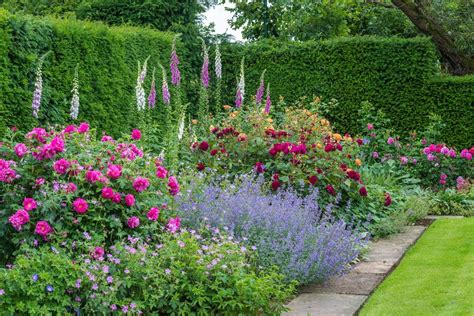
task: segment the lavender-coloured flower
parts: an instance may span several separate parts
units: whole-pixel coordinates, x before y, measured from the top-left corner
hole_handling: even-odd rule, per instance
[[[255,96],[256,104],[259,105],[260,105],[262,101],[264,93],[265,87],[264,81],[264,77],[266,70],[264,70],[261,75],[260,80],[260,85],[257,90],[256,93],[256,98]]]
[[[219,45],[216,45],[215,50],[215,70],[216,78],[218,79],[222,79],[222,68],[221,55]]]
[[[209,86],[209,62],[208,49],[204,41],[205,40],[202,40],[203,58],[203,62],[201,72],[201,82],[203,86],[203,87],[207,89]]]
[[[179,61],[178,56],[176,50],[176,40],[179,36],[179,34],[178,34],[174,37],[172,45],[172,50],[170,58],[170,59],[171,81],[174,86],[180,86],[181,76],[179,69]]]
[[[270,93],[270,84],[268,83],[267,87],[266,100],[265,109],[265,113],[268,114],[270,113],[271,102]]]
[[[160,64],[160,68],[162,69],[162,91],[163,101],[166,105],[170,104],[170,94],[167,81],[166,72],[165,68]]]
[[[54,291],[54,287],[51,285],[47,285],[46,287],[46,291],[50,293],[52,293]]]
[[[71,91],[73,95],[72,95],[70,111],[70,115],[71,119],[76,120],[78,116],[79,112],[80,103],[79,92],[79,84],[78,71],[78,67],[76,67],[73,82],[73,86]]]
[[[238,181],[239,185],[222,187],[219,183],[209,185],[204,188],[195,183],[176,200],[178,212],[187,228],[199,228],[204,221],[213,227],[228,228],[228,233],[240,242],[245,250],[251,247],[257,248],[259,264],[264,267],[278,266],[288,280],[297,280],[303,284],[323,280],[346,271],[349,263],[355,259],[368,240],[343,220],[337,220],[332,214],[333,204],[321,208],[317,187],[307,197],[301,197],[293,189],[281,190],[269,195],[261,188],[265,180],[261,177],[254,181],[252,177],[246,176]]]
[[[33,95],[32,106],[33,116],[38,119],[38,114],[40,109],[43,86],[42,69],[44,61],[47,56],[50,52],[47,52],[39,59],[36,71],[35,88]]]
[[[148,105],[150,109],[154,108],[156,103],[156,93],[155,74],[155,69],[153,69],[152,80],[148,97]]]
[[[235,104],[236,108],[240,108],[242,105],[243,99],[242,94],[240,88],[241,87],[237,87],[237,90],[235,100]]]

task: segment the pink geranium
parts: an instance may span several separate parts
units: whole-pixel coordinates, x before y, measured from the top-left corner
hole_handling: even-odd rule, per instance
[[[23,202],[23,206],[24,210],[29,211],[33,210],[33,209],[37,208],[37,202],[32,198],[24,198]]]
[[[178,217],[174,218],[170,218],[167,224],[167,229],[172,233],[174,233],[180,229],[180,218]]]
[[[21,158],[26,154],[28,150],[25,144],[21,143],[15,145],[14,150],[16,154],[19,158]]]
[[[148,211],[147,216],[147,218],[151,221],[156,221],[158,219],[160,212],[160,211],[157,207],[153,207]]]
[[[92,253],[92,258],[96,260],[98,260],[102,258],[103,258],[103,257],[105,253],[104,249],[101,247],[95,247],[94,251]]]
[[[11,216],[9,217],[9,221],[12,226],[13,226],[15,230],[20,231],[23,225],[29,222],[30,219],[29,216],[28,212],[23,209],[20,209]]]
[[[74,200],[73,205],[74,211],[75,211],[80,214],[83,214],[87,212],[89,206],[88,205],[87,201],[81,198],[78,198]]]
[[[130,217],[127,221],[127,223],[128,227],[133,229],[134,228],[138,227],[140,225],[140,221],[138,217],[134,216]]]
[[[69,161],[63,158],[60,159],[54,162],[53,167],[56,173],[61,174],[66,174],[70,165]]]
[[[135,203],[135,198],[133,194],[127,194],[125,198],[125,201],[126,205],[130,207],[134,205]]]
[[[122,174],[122,166],[118,165],[114,165],[112,164],[108,166],[107,175],[108,176],[113,179],[118,179]]]
[[[133,186],[134,188],[137,192],[141,192],[145,190],[149,187],[150,183],[148,179],[146,178],[141,177],[137,177],[133,182]]]
[[[47,221],[40,221],[36,224],[35,233],[43,237],[43,239],[46,239],[47,235],[50,235],[48,234],[52,233],[52,229],[50,225],[49,225]]]

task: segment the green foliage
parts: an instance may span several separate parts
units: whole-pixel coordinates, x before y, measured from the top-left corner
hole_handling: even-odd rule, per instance
[[[238,72],[240,58],[245,55],[247,87],[247,94],[253,94],[257,89],[261,72],[267,68],[265,80],[271,84],[273,99],[281,95],[290,103],[295,102],[302,95],[312,96],[317,95],[338,100],[338,106],[330,113],[329,118],[340,132],[356,133],[362,131],[357,121],[357,113],[362,101],[370,101],[383,111],[392,122],[390,127],[406,135],[413,130],[422,130],[427,124],[427,116],[431,113],[439,114],[446,124],[440,140],[456,146],[470,146],[469,139],[474,133],[472,102],[474,98],[474,76],[465,76],[460,78],[440,77],[438,60],[435,49],[428,38],[402,39],[398,38],[352,37],[316,42],[282,42],[269,40],[244,45],[224,45],[222,51],[223,66],[230,71],[224,72],[224,85],[226,91],[234,91],[235,76]],[[224,100],[231,104],[231,98]]]
[[[16,126],[24,131],[37,124],[65,124],[70,122],[69,116],[72,82],[76,65],[79,64],[80,106],[78,121],[86,120],[99,129],[116,136],[137,126],[135,115],[135,91],[137,61],[144,61],[147,56],[152,55],[149,63],[150,69],[159,63],[168,64],[173,34],[159,32],[144,28],[126,27],[113,27],[109,28],[102,24],[49,18],[38,19],[12,15],[0,9],[0,134],[4,133],[6,126]],[[43,68],[43,94],[39,122],[31,116],[31,105],[36,65],[39,57],[49,50],[53,52],[46,58]],[[158,113],[163,104],[159,102],[153,118],[163,125]],[[144,87],[148,90],[151,76],[147,76]],[[185,62],[181,68],[189,68]]]
[[[440,191],[435,194],[431,195],[433,207],[430,210],[429,214],[440,215],[451,215],[470,216],[474,216],[474,186],[472,186],[466,190],[461,191],[457,191],[453,189],[449,189],[444,191]]]

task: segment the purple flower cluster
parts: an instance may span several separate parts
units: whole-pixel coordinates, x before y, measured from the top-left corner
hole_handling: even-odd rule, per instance
[[[210,81],[209,73],[209,61],[208,50],[206,46],[203,41],[203,62],[201,72],[201,80],[203,87],[207,89],[209,86],[209,79]]]
[[[179,69],[179,61],[178,56],[176,50],[176,40],[178,35],[173,39],[172,48],[172,52],[170,58],[171,79],[172,84],[175,86],[180,86],[181,76]]]
[[[331,214],[331,204],[322,210],[318,204],[318,190],[314,191],[305,197],[301,197],[293,190],[279,190],[276,194],[266,195],[262,188],[263,179],[254,180],[247,176],[241,179],[240,185],[223,188],[217,184],[211,184],[203,188],[193,187],[178,199],[178,208],[183,221],[188,226],[198,228],[205,220],[212,226],[224,228],[237,239],[243,241],[249,246],[256,246],[259,264],[264,267],[278,266],[288,280],[296,280],[303,284],[323,280],[346,271],[348,264],[358,256],[360,251],[366,244],[367,240],[355,229],[342,220],[336,220]]]

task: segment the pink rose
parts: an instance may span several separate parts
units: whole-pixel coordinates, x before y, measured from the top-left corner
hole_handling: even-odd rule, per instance
[[[150,184],[148,178],[138,177],[133,181],[133,185],[134,189],[138,192],[141,192],[145,190],[149,187]]]
[[[74,200],[73,205],[74,210],[79,214],[83,214],[87,212],[88,208],[88,205],[87,201],[81,198],[78,198]]]
[[[86,180],[91,183],[94,183],[100,180],[102,175],[100,171],[94,170],[90,170],[86,172]]]
[[[135,203],[135,198],[132,194],[128,194],[127,196],[126,194],[125,201],[126,205],[130,207],[134,205]]]
[[[101,247],[95,247],[95,248],[92,254],[92,258],[96,260],[103,258],[105,252],[103,248]]]
[[[175,195],[177,195],[180,191],[180,187],[175,177],[174,176],[170,176],[168,180],[168,183],[169,193],[174,196]]]
[[[15,230],[20,231],[23,225],[29,222],[30,219],[29,216],[28,212],[22,209],[19,210],[11,216],[9,217],[9,221],[12,226],[13,226]]]
[[[85,122],[83,122],[79,125],[78,129],[78,133],[85,133],[89,131],[89,124]]]
[[[24,198],[23,202],[23,206],[26,211],[30,211],[37,208],[37,202],[32,198]]]
[[[147,214],[147,218],[151,221],[156,221],[158,219],[160,211],[157,207],[152,207],[148,212]]]
[[[101,142],[109,142],[113,143],[114,141],[114,140],[111,136],[105,135],[101,138]]]
[[[69,125],[62,131],[66,134],[69,134],[75,131],[76,131],[76,127],[73,125]]]
[[[104,187],[101,192],[103,198],[108,199],[113,199],[114,197],[114,193],[113,189],[108,187]]]
[[[120,193],[115,193],[112,198],[112,202],[117,203],[117,204],[121,202],[121,197]]]
[[[21,143],[15,145],[14,150],[16,154],[19,158],[21,158],[26,154],[28,149],[27,148],[25,144]]]
[[[66,159],[62,158],[54,162],[53,167],[56,173],[61,174],[66,174],[70,165],[70,164]]]
[[[66,189],[65,188],[66,193],[73,193],[77,191],[77,186],[73,183],[71,182],[67,184]]]
[[[127,223],[128,227],[133,229],[134,228],[138,227],[140,225],[140,221],[138,217],[134,216],[130,217],[127,221]]]
[[[141,139],[141,131],[137,129],[134,129],[131,134],[131,138],[135,140],[137,140]]]
[[[118,165],[114,165],[112,164],[108,166],[107,176],[108,176],[113,179],[118,179],[122,174],[122,166]]]
[[[52,232],[52,228],[51,227],[48,223],[47,221],[39,221],[37,224],[35,229],[35,233],[43,237],[43,239],[46,239],[47,235],[51,233]]]
[[[367,124],[367,129],[369,130],[373,130],[374,129],[374,125],[370,123]]]
[[[166,178],[168,172],[164,167],[160,165],[161,166],[157,166],[156,175],[158,178],[162,178],[162,179]]]

